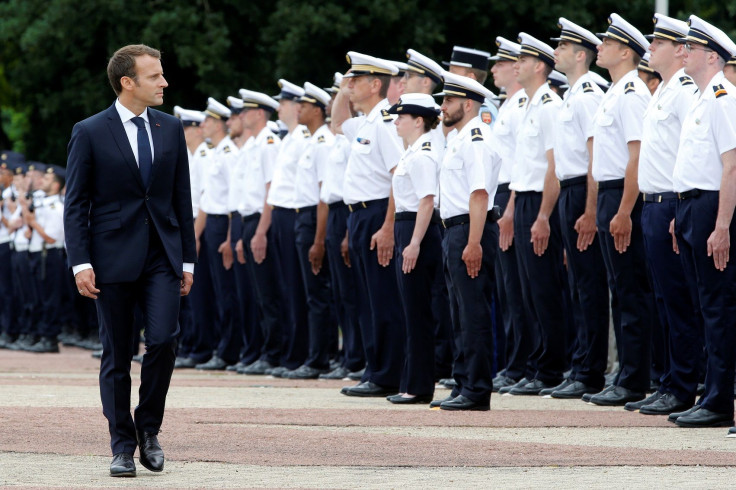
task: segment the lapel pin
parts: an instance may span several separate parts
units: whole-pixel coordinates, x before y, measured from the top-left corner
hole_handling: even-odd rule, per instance
[[[160,127],[160,124],[158,123],[155,124],[156,127]]]

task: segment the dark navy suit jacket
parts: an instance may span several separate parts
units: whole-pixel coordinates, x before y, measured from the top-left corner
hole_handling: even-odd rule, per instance
[[[181,277],[183,262],[195,263],[197,258],[191,204],[191,191],[188,164],[188,154],[181,122],[173,116],[147,108],[154,148],[154,157],[149,186],[145,187],[120,117],[113,103],[110,108],[74,125],[68,149],[67,182],[64,216],[65,234],[70,267],[91,262],[98,283],[130,282],[138,279],[143,270],[147,255],[151,227],[156,229],[175,274]]]

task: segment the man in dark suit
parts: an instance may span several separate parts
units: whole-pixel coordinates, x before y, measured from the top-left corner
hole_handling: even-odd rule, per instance
[[[100,389],[104,415],[108,419],[113,457],[110,476],[135,476],[136,471],[132,456],[138,444],[141,464],[151,471],[162,471],[165,458],[156,437],[162,422],[166,397],[174,365],[180,295],[187,295],[191,289],[196,251],[191,204],[187,149],[181,123],[174,117],[148,107],[162,105],[164,88],[168,85],[164,78],[159,51],[143,45],[130,45],[119,49],[110,60],[107,69],[109,80],[118,97],[111,107],[75,125],[68,148],[67,187],[64,218],[68,255],[79,294],[96,300],[103,350],[100,373]],[[134,311],[136,304],[144,314],[146,350],[142,363],[138,405],[132,417],[130,411],[130,365],[134,340]]]

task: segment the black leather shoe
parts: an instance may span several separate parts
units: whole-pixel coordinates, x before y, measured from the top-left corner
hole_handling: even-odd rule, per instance
[[[161,472],[164,467],[164,453],[157,439],[157,434],[152,432],[137,432],[139,448],[139,462],[147,469],[154,472]]]
[[[191,368],[195,368],[197,364],[195,360],[191,358],[186,357],[176,357],[174,368],[176,369]]]
[[[455,398],[451,394],[443,399],[439,400],[434,400],[430,402],[429,407],[432,408],[440,408],[440,407],[442,403],[451,401]]]
[[[516,380],[507,376],[500,375],[492,380],[493,386],[493,392],[499,392],[500,389],[508,386],[512,386],[518,382]]]
[[[196,364],[195,368],[198,370],[225,370],[227,366],[227,363],[216,355],[213,355],[211,359],[205,363]]]
[[[58,341],[54,339],[47,337],[42,337],[38,342],[27,348],[28,352],[43,353],[59,353],[59,348]]]
[[[509,393],[511,389],[515,388],[516,387],[521,387],[531,382],[532,381],[526,378],[523,378],[513,385],[509,386],[506,386],[499,389],[498,393],[503,394]]]
[[[348,377],[349,371],[346,367],[339,366],[328,373],[320,374],[318,379],[344,379]]]
[[[110,466],[110,476],[115,477],[136,477],[136,469],[133,458],[133,455],[128,453],[119,453],[114,455]]]
[[[433,395],[419,395],[411,397],[405,397],[399,394],[388,396],[385,398],[390,402],[394,404],[427,404],[433,401]]]
[[[635,392],[620,386],[615,386],[612,390],[606,393],[602,394],[593,395],[590,400],[590,403],[601,406],[622,406],[629,402],[641,400],[645,398],[645,393]]]
[[[350,380],[359,381],[361,380],[365,372],[365,369],[361,369],[361,370],[353,372],[348,373],[348,377]]]
[[[348,391],[349,390],[358,386],[363,383],[358,383],[357,385],[347,386],[343,386],[341,389],[340,393],[344,395],[346,395]]]
[[[287,373],[291,371],[287,368],[283,366],[279,366],[269,370],[269,374],[274,377],[277,378],[281,378],[285,377],[286,372]]]
[[[566,378],[559,384],[555,386],[542,389],[539,393],[540,396],[544,396],[551,395],[553,392],[561,390],[573,383],[572,379]]]
[[[595,395],[598,394],[598,395],[602,395],[614,389],[614,385],[608,385],[601,391],[597,393],[589,393],[583,394],[581,398],[583,402],[589,403],[591,398]]]
[[[344,394],[348,396],[367,397],[385,397],[385,396],[396,392],[396,390],[380,386],[370,381],[367,381],[356,386],[348,388]]]
[[[15,341],[14,340],[7,332],[4,332],[0,334],[0,348],[6,348],[11,344]]]
[[[253,363],[237,371],[239,374],[254,375],[262,375],[266,374],[267,370],[271,370],[275,367],[268,362],[264,360],[259,359]]]
[[[677,419],[681,416],[688,415],[699,409],[701,407],[698,405],[694,405],[694,406],[687,410],[679,412],[675,412],[671,413],[668,417],[668,421],[674,423],[675,423]]]
[[[726,436],[728,438],[736,438],[736,427],[731,427],[728,432]]]
[[[452,378],[444,378],[439,380],[438,384],[448,389],[453,389],[456,385],[457,387],[457,383],[455,379],[451,377]]]
[[[640,410],[643,406],[648,405],[654,403],[664,395],[658,391],[655,391],[653,394],[646,398],[646,399],[634,402],[629,402],[624,405],[624,409],[628,411],[635,411]]]
[[[734,425],[734,421],[733,414],[725,414],[717,413],[701,407],[687,415],[683,415],[677,418],[675,423],[679,426],[689,428],[712,427],[728,427]]]
[[[101,359],[101,358],[103,351],[104,350],[101,350],[97,351],[93,351],[90,356],[96,359]]]
[[[597,393],[599,390],[583,383],[579,381],[573,381],[562,389],[556,390],[551,393],[551,398],[562,399],[579,399],[584,395]]]
[[[320,374],[326,374],[327,370],[316,369],[316,368],[304,365],[303,365],[295,370],[285,373],[283,377],[290,379],[317,379]]]
[[[231,372],[236,372],[239,370],[237,369],[242,369],[246,367],[246,363],[245,365],[242,361],[240,361],[235,364],[229,365],[226,367],[226,371]]]
[[[688,409],[693,406],[692,402],[684,402],[678,399],[672,393],[666,393],[657,400],[652,403],[644,405],[639,409],[639,413],[650,415],[668,415],[674,412],[680,412]]]
[[[451,400],[443,402],[440,406],[440,410],[457,411],[490,411],[490,401],[485,403],[477,403],[462,395],[460,395]]]
[[[545,383],[540,380],[532,380],[531,382],[527,383],[522,386],[517,387],[513,387],[509,390],[509,394],[514,395],[539,395],[540,391],[546,388],[552,388],[557,385],[549,385]]]
[[[135,355],[132,357],[132,361],[137,363],[142,364],[143,360],[143,355]]]

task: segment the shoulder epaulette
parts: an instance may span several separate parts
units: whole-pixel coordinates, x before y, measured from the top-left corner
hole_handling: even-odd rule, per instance
[[[727,91],[726,90],[722,84],[718,84],[720,85],[713,86],[714,94],[715,94],[715,98],[718,98],[727,95]]]
[[[388,122],[393,122],[393,118],[391,114],[389,114],[387,110],[383,109],[381,112],[383,119],[383,121]]]
[[[223,149],[223,152],[226,153],[230,153],[231,151],[230,147],[228,146],[230,145],[226,145]]]
[[[308,129],[303,129],[302,133],[305,139],[311,136],[311,134]]]
[[[694,83],[693,79],[691,77],[687,76],[683,76],[679,78],[679,80],[682,86],[684,86],[693,85]]]
[[[320,135],[317,139],[317,142],[320,143],[324,143],[326,141],[324,135]]]
[[[213,149],[214,147],[214,146],[211,142],[207,142],[207,146],[209,149]]]
[[[589,93],[594,92],[594,89],[591,83],[589,82],[585,82],[582,84],[582,88],[584,93]]]
[[[635,91],[636,91],[634,82],[633,81],[627,83],[624,88],[624,94],[635,93]]]
[[[202,149],[200,152],[200,156],[203,157],[205,157],[207,154],[206,150]]]
[[[543,94],[541,100],[542,104],[546,104],[552,101],[553,100],[551,96],[548,94]]]
[[[518,106],[519,107],[523,107],[527,100],[527,97],[522,97],[519,99]]]
[[[483,136],[480,129],[478,128],[473,128],[471,131],[471,141],[483,141]]]
[[[267,144],[274,144],[275,140],[274,140],[273,136],[267,136],[266,140]]]
[[[431,151],[431,142],[428,141],[424,143],[423,144],[421,147],[421,150],[427,151]]]

